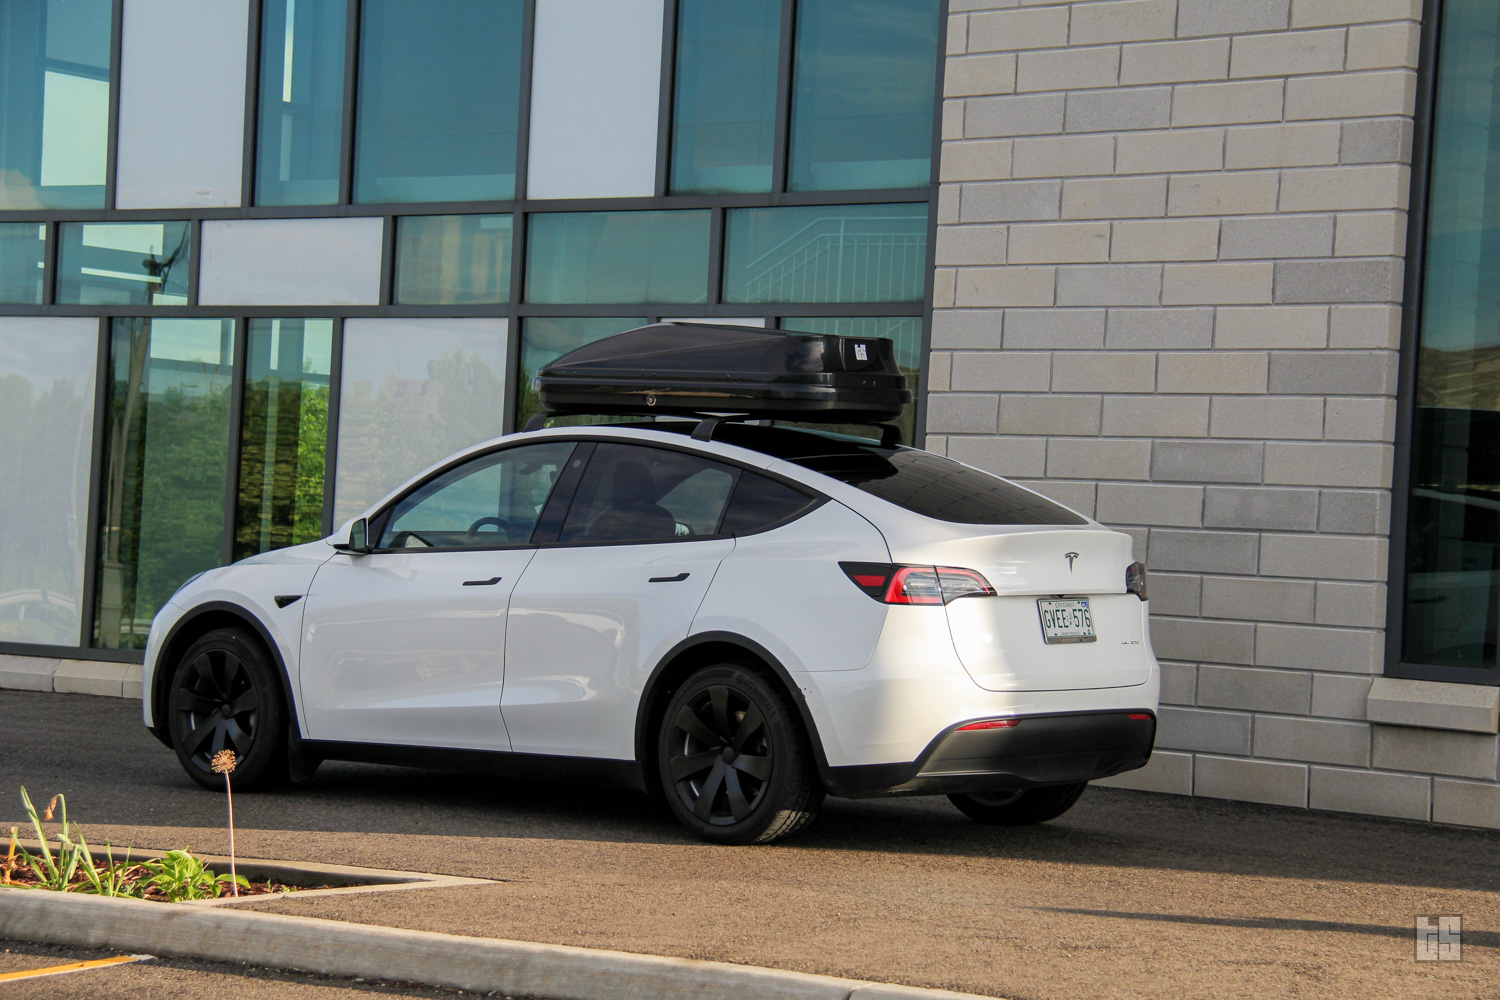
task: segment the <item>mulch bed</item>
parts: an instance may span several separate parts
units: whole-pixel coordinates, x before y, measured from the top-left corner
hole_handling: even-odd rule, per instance
[[[150,877],[144,866],[136,865],[125,871],[122,894],[157,902],[169,902],[168,897],[158,887],[141,885],[142,881]],[[44,884],[28,866],[18,863],[12,871],[5,873],[5,859],[0,855],[0,885],[36,888]],[[276,882],[259,882],[251,881],[248,887],[241,885],[237,893],[240,897],[291,892],[330,886],[291,886]],[[82,872],[76,872],[66,891],[90,894],[92,887]],[[226,885],[221,894],[220,898],[232,895]]]

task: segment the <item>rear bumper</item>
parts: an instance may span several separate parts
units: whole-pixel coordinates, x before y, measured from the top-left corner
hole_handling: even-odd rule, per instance
[[[1155,711],[1145,709],[1019,716],[1015,727],[959,732],[962,722],[937,735],[918,758],[911,762],[833,767],[824,774],[825,785],[831,795],[854,798],[884,796],[951,794],[1000,789],[1018,789],[1094,780],[1145,766],[1153,749],[1156,726]],[[1130,719],[1132,714],[1149,716],[1145,719]]]

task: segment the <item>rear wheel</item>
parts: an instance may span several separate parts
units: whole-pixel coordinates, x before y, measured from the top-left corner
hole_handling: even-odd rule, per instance
[[[240,629],[218,629],[203,636],[190,646],[180,660],[171,683],[168,714],[172,744],[187,775],[207,788],[223,790],[225,779],[211,769],[212,756],[223,750],[233,750],[237,759],[232,778],[236,790],[278,782],[287,778],[287,716],[276,669],[257,641]]]
[[[1086,781],[1070,784],[1027,789],[948,795],[949,800],[962,812],[977,822],[995,825],[1030,825],[1045,822],[1063,814],[1077,803],[1087,785]]]
[[[657,757],[659,778],[669,804],[678,819],[703,840],[727,844],[767,843],[791,835],[813,819],[825,794],[816,776],[803,727],[785,697],[762,677],[737,665],[723,664],[702,669],[689,678],[670,700],[660,728]]]

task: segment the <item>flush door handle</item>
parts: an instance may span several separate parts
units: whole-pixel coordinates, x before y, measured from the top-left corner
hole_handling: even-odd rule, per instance
[[[494,585],[500,582],[502,578],[497,576],[488,579],[464,581],[463,586],[467,587],[472,586],[489,586]]]
[[[691,574],[687,572],[682,572],[674,576],[654,577],[649,579],[650,583],[679,582],[686,580]]]

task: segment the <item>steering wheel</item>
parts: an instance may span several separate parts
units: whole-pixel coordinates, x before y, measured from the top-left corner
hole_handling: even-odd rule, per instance
[[[504,541],[508,542],[510,526],[508,522],[501,518],[492,516],[486,516],[475,520],[468,528],[466,532],[466,541],[473,543],[479,539],[481,528],[492,525],[498,527],[504,536]]]

